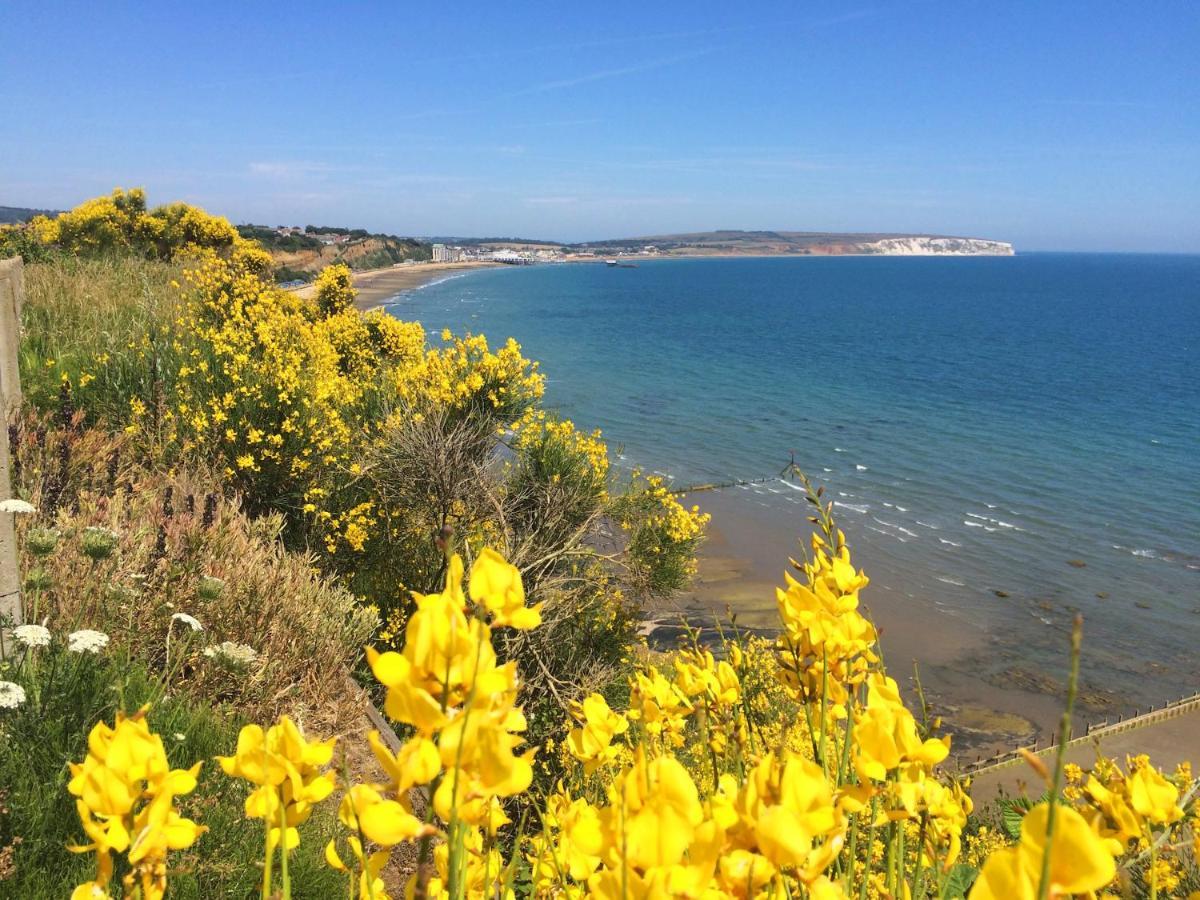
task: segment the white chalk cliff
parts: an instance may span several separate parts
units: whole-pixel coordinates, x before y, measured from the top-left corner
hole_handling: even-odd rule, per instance
[[[906,237],[888,238],[861,244],[862,252],[886,255],[920,256],[943,255],[973,255],[1006,256],[1015,255],[1012,243],[992,240],[970,238],[914,236]]]

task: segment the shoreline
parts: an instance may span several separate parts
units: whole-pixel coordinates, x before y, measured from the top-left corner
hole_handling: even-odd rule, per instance
[[[465,261],[467,262],[425,263],[358,271],[352,273],[353,286],[359,291],[354,304],[361,311],[369,311],[382,306],[384,301],[402,292],[422,287],[450,273],[464,273],[481,269],[502,267],[504,264],[484,261]],[[312,284],[289,289],[301,297],[311,297],[314,289]]]
[[[481,260],[439,263],[429,262],[357,271],[353,271],[353,285],[359,291],[354,305],[361,311],[369,311],[382,306],[381,302],[405,291],[416,289],[438,280],[447,272],[460,273],[484,269],[506,267],[504,263]],[[736,259],[778,259],[849,258],[1005,258],[998,254],[885,254],[853,253],[811,253],[807,254],[718,252],[660,254],[652,256],[629,255],[598,256],[589,258],[569,257],[550,263],[536,263],[535,265],[569,264],[576,265],[588,264],[603,265],[607,259],[636,263],[669,260]],[[313,287],[312,283],[286,289],[302,297],[312,297]]]
[[[1062,697],[1013,684],[997,684],[978,671],[975,661],[993,652],[994,635],[981,625],[948,613],[931,600],[910,597],[874,582],[863,593],[862,608],[875,623],[890,673],[910,699],[915,697],[914,665],[919,665],[920,687],[927,701],[948,724],[953,738],[951,755],[964,765],[978,757],[1046,738],[1056,729],[1062,714]],[[797,542],[801,531],[783,533],[756,515],[733,490],[702,491],[680,498],[688,506],[695,504],[713,516],[707,539],[698,553],[698,569],[692,586],[670,601],[658,602],[644,610],[645,630],[652,642],[672,646],[682,623],[710,630],[716,620],[727,622],[732,612],[741,631],[772,638],[780,630],[774,590],[783,585],[789,557],[799,558],[804,549]],[[1087,717],[1081,713],[1075,718],[1080,728]]]

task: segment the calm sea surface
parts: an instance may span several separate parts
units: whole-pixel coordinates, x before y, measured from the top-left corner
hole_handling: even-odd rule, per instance
[[[1086,674],[1095,688],[1122,687],[1126,701],[1155,700],[1200,688],[1197,640],[1200,636],[1200,257],[1031,254],[1008,258],[842,258],[649,261],[628,270],[581,264],[485,270],[403,294],[390,308],[436,332],[445,327],[517,338],[548,375],[548,403],[583,426],[599,427],[628,464],[670,473],[678,484],[753,478],[780,472],[794,449],[797,463],[828,489],[845,531],[873,578],[872,590],[927,604],[994,637],[996,666],[1061,668],[1065,632],[1075,609],[1086,615]],[[742,499],[736,516],[778,532],[781,570],[804,515],[798,491],[776,481],[724,492]]]

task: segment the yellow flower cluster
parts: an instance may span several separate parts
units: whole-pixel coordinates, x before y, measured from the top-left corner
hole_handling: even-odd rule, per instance
[[[656,523],[670,541],[681,544],[698,539],[711,519],[710,514],[699,512],[699,507],[694,505],[689,509],[680,504],[676,495],[669,490],[661,477],[652,475],[647,478],[649,495],[656,501],[659,508],[656,513]]]
[[[711,517],[694,505],[689,510],[680,503],[678,497],[659,476],[645,476],[635,469],[629,491],[619,498],[614,508],[617,520],[628,537],[628,549],[635,575],[645,581],[643,586],[649,593],[667,593],[684,587],[696,570],[695,555]]]
[[[255,244],[242,238],[228,220],[187,204],[175,203],[147,210],[145,194],[142,189],[123,190],[118,188],[108,196],[93,198],[53,219],[38,215],[26,226],[41,244],[56,246],[69,253],[80,254],[132,250],[152,258],[168,260],[178,255],[207,250],[239,257],[241,263],[263,274],[269,273],[272,266],[271,256]]]
[[[500,350],[492,351],[484,335],[451,336],[447,331],[442,336],[446,346],[428,349],[421,358],[409,366],[396,368],[393,373],[394,386],[400,397],[417,406],[428,402],[459,410],[482,406],[518,417],[535,400],[543,395],[544,381],[535,364],[523,357],[519,344],[510,338]]]
[[[357,292],[352,285],[352,273],[347,265],[339,263],[325,267],[313,282],[315,299],[322,316],[329,317],[344,312],[352,308]]]
[[[137,889],[145,900],[161,900],[167,887],[167,851],[189,848],[205,829],[179,814],[174,799],[195,789],[200,762],[188,770],[170,769],[161,738],[149,730],[144,709],[131,717],[118,712],[113,728],[102,721],[93,727],[88,740],[88,755],[81,764],[71,764],[68,791],[77,798],[76,809],[90,843],[70,848],[75,852],[94,852],[97,859],[96,878],[77,887],[72,895],[73,900],[97,900],[110,897],[108,887],[114,873],[114,854],[126,854],[130,869],[124,880],[127,897]]]
[[[402,366],[411,365],[420,360],[425,350],[425,331],[418,322],[404,322],[381,310],[373,310],[361,316],[370,340],[380,357],[390,363]]]
[[[289,851],[299,845],[298,826],[308,820],[314,805],[329,796],[335,787],[334,774],[325,769],[331,761],[336,738],[320,741],[308,741],[299,727],[285,715],[278,723],[265,730],[257,725],[247,725],[240,731],[235,755],[216,758],[226,774],[243,779],[257,786],[247,799],[245,807],[248,818],[262,819],[266,824],[268,853],[281,844]]]
[[[589,479],[600,485],[605,484],[609,469],[608,449],[599,429],[586,433],[578,430],[572,421],[548,416],[544,410],[531,411],[518,422],[514,424],[512,444],[514,450],[531,452],[541,459],[554,453],[585,461]]]
[[[812,898],[949,896],[951,874],[961,859],[981,867],[970,900],[1087,896],[1116,884],[1133,865],[1154,896],[1176,895],[1185,875],[1179,848],[1191,853],[1196,785],[1187,766],[1166,777],[1142,757],[1065,768],[1064,800],[1040,802],[1025,814],[1015,846],[985,828],[962,844],[972,804],[962,784],[937,772],[950,744],[919,723],[882,667],[871,624],[859,611],[859,593],[867,584],[830,518],[821,516],[822,534],[777,599],[784,630],[774,645],[732,636],[716,654],[697,641],[668,657],[639,665],[629,682],[629,707],[622,712],[596,692],[571,705],[571,725],[562,742],[573,767],[542,800],[531,800],[534,749],[522,749],[526,727],[515,661],[500,662],[493,641],[497,629],[534,630],[541,622],[541,607],[527,605],[520,573],[497,553],[484,549],[467,573],[459,556],[450,557],[442,592],[417,596],[400,651],[367,652],[372,671],[386,689],[385,710],[409,735],[394,751],[374,732],[367,740],[386,777],[381,782],[346,784],[337,813],[345,832],[326,847],[326,862],[348,875],[351,898],[389,900],[388,863],[394,847],[415,841],[419,864],[404,893],[422,897],[513,896],[518,864],[527,863],[531,896],[622,898]],[[79,889],[104,897],[114,853],[126,851],[145,896],[163,896],[166,852],[193,844],[203,828],[178,816],[171,799],[193,788],[197,771],[169,771],[159,742],[139,715],[93,731],[88,761],[71,769],[82,820],[100,860],[97,878]],[[225,772],[254,784],[245,813],[266,823],[264,896],[270,896],[273,853],[282,856],[282,897],[291,897],[287,859],[312,808],[335,791],[331,741],[310,741],[286,716],[269,729],[243,728],[234,756],[218,758]],[[513,802],[523,794],[535,805],[532,830],[505,837]],[[418,790],[429,798],[424,811],[413,807]]]
[[[352,433],[346,412],[361,398],[366,385],[346,370],[352,368],[329,335],[334,328],[312,314],[313,303],[264,283],[256,274],[231,261],[210,255],[186,276],[193,287],[177,331],[176,350],[183,361],[177,373],[174,408],[170,412],[185,450],[195,450],[227,460],[226,475],[253,497],[295,497],[317,482],[325,469],[347,459]]]
[[[492,630],[504,627],[527,630],[540,624],[540,607],[527,607],[519,572],[493,551],[485,550],[473,564],[465,593],[463,564],[457,554],[450,559],[444,591],[415,597],[417,608],[409,620],[402,652],[367,653],[374,675],[387,689],[385,710],[389,717],[414,729],[414,735],[395,756],[373,734],[371,746],[391,780],[387,785],[354,786],[343,809],[341,818],[354,832],[387,849],[426,830],[411,812],[409,789],[429,784],[433,811],[442,823],[450,852],[441,861],[423,896],[459,896],[463,885],[478,881],[486,885],[498,872],[498,856],[487,846],[499,828],[509,822],[500,801],[525,791],[531,784],[533,749],[517,754],[527,722],[516,702],[518,686],[515,662],[499,664],[492,642]],[[361,858],[361,843],[350,847],[363,867],[365,888],[372,882],[370,860]]]

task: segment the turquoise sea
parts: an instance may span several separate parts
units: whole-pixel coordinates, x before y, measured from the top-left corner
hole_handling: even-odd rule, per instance
[[[868,599],[885,625],[907,635],[902,649],[939,671],[949,697],[964,678],[1006,688],[1062,673],[1069,622],[1077,609],[1085,616],[1085,675],[1094,709],[1129,709],[1200,689],[1200,256],[1045,254],[1000,258],[805,258],[649,260],[632,269],[576,264],[482,270],[409,292],[389,303],[393,312],[437,332],[444,327],[517,338],[548,375],[548,403],[584,427],[600,427],[626,464],[666,472],[680,485],[773,476],[795,455],[796,463],[827,488],[848,538],[873,580]],[[806,513],[795,486],[769,479],[710,499],[720,528],[743,535],[738,551],[781,573]]]

